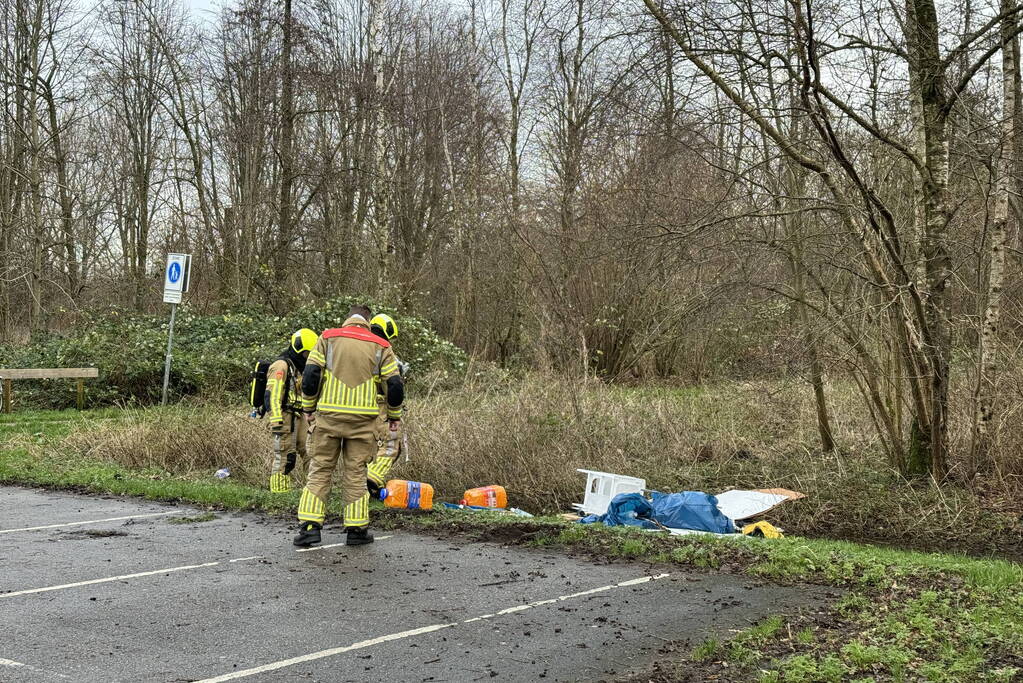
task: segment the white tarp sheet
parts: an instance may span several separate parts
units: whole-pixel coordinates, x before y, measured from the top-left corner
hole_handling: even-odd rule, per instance
[[[728,517],[734,520],[744,520],[762,514],[794,496],[788,494],[753,490],[737,490],[733,489],[716,495],[719,510]]]
[[[693,535],[726,536],[733,536],[736,534],[725,534],[708,531],[688,529],[678,528],[665,528],[672,535],[682,536],[685,535]]]

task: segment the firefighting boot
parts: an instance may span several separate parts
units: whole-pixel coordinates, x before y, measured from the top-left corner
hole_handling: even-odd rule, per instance
[[[314,522],[306,521],[301,523],[298,535],[294,537],[293,542],[295,546],[307,547],[320,542],[321,538],[320,532],[322,528],[321,524]]]
[[[347,534],[346,545],[351,546],[362,545],[372,543],[374,540],[373,534],[369,532],[368,527],[364,526],[360,527],[347,527]]]

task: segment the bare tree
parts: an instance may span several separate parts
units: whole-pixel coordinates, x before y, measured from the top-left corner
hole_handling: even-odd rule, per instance
[[[154,32],[149,30],[150,20],[139,6],[112,1],[102,7],[102,43],[96,51],[100,64],[102,94],[113,111],[116,128],[110,135],[120,155],[122,184],[117,193],[119,206],[118,223],[125,273],[132,287],[135,307],[143,307],[147,294],[147,273],[154,222],[163,200],[161,193],[168,179],[164,169],[168,155],[163,143],[167,138],[164,99],[172,79],[168,61]],[[165,15],[169,6],[164,5],[152,11]]]
[[[994,418],[997,376],[999,368],[999,342],[998,338],[1002,295],[1005,279],[1006,254],[1009,244],[1010,197],[1013,187],[1014,165],[1016,161],[1016,131],[1018,92],[1020,76],[1018,22],[1015,4],[1009,0],[1001,0],[1000,38],[1002,49],[1001,79],[1002,89],[1001,137],[996,165],[996,182],[991,230],[986,304],[979,338],[977,383],[975,391],[975,430],[971,456],[974,463],[989,463],[992,446],[991,422]]]
[[[1002,40],[973,59],[957,79],[951,78],[950,67],[973,42],[988,34],[999,22],[990,20],[945,56],[940,55],[938,39],[939,25],[933,1],[911,0],[903,26],[907,45],[878,47],[862,39],[854,39],[850,46],[868,51],[885,50],[903,56],[913,83],[919,84],[924,147],[907,146],[861,113],[826,84],[828,66],[821,60],[833,52],[819,33],[818,17],[812,2],[792,1],[789,6],[795,60],[790,62],[780,52],[768,50],[763,57],[782,60],[799,84],[800,99],[818,143],[810,150],[769,120],[751,92],[741,93],[692,41],[696,33],[687,20],[673,18],[653,0],[644,0],[647,10],[672,37],[691,63],[791,160],[813,174],[829,194],[845,228],[858,244],[868,272],[895,320],[911,395],[912,429],[906,444],[886,426],[888,447],[894,460],[909,472],[929,471],[940,479],[947,473],[949,364],[951,352],[946,291],[952,273],[948,249],[948,226],[952,216],[948,193],[948,120],[951,109],[976,72],[1000,47]],[[909,255],[902,245],[907,238],[898,218],[851,155],[837,119],[853,124],[906,159],[923,179],[923,206],[926,219],[919,239],[925,282],[918,284]],[[891,426],[889,411],[872,398],[876,416]]]

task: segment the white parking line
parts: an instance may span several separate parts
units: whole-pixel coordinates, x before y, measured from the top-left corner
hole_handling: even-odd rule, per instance
[[[343,542],[339,543],[331,544],[320,546],[297,549],[295,552],[311,552],[337,547],[346,546],[347,544]],[[385,540],[390,538],[393,536],[387,535],[385,536],[380,536],[375,538],[376,541]]]
[[[69,678],[68,676],[54,672],[48,671],[16,661],[4,658],[0,658],[0,667],[5,667],[19,669],[36,673],[46,677],[55,677],[63,679]]]
[[[186,565],[124,575],[94,579],[71,583],[23,590],[6,593],[0,593],[0,599],[24,595],[34,594],[73,588],[82,586],[99,584],[136,578],[211,567],[215,566],[259,559],[263,559],[264,556],[250,556],[222,561],[217,561],[192,565]],[[323,546],[296,550],[296,552],[306,552],[347,545],[345,542]],[[393,537],[389,535],[377,537],[377,540],[383,540]]]
[[[0,534],[5,534],[19,532],[43,530],[57,528],[117,521],[146,518],[169,515],[175,513],[175,511],[164,512],[124,516],[102,519],[40,526],[0,530]]]
[[[502,615],[526,610],[545,605],[556,603],[624,587],[633,586],[668,577],[667,572],[653,576],[646,576],[575,593],[507,608],[493,614],[483,615],[458,622],[436,624],[400,632],[362,641],[349,645],[324,650],[214,677],[198,681],[195,683],[218,683],[252,676],[281,669],[302,663],[316,660],[385,643],[425,634]]]
[[[17,596],[47,592],[84,586],[142,577],[216,566],[222,563],[218,561],[206,563],[182,566],[118,576],[95,579],[72,583],[24,590],[7,593],[0,593],[0,599],[8,598]]]

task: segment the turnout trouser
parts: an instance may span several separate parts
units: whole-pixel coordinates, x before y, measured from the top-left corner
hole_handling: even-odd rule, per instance
[[[390,425],[385,417],[378,420],[377,432],[378,445],[375,457],[368,468],[367,478],[381,488],[386,482],[388,473],[401,454],[404,434],[402,422],[394,423],[395,429],[390,429]]]
[[[322,524],[325,517],[326,503],[330,493],[332,476],[340,458],[342,469],[342,501],[344,505],[344,522],[347,527],[361,527],[369,524],[369,495],[366,487],[367,475],[367,466],[373,459],[377,452],[376,430],[377,422],[375,416],[364,416],[318,412],[310,446],[312,452],[306,486],[302,493],[298,511],[298,520],[316,522]]]
[[[284,416],[282,431],[273,434],[273,457],[269,482],[270,492],[281,493],[290,491],[290,475],[297,463],[298,457],[306,458],[307,449],[307,426],[303,417],[293,412],[286,412]]]

